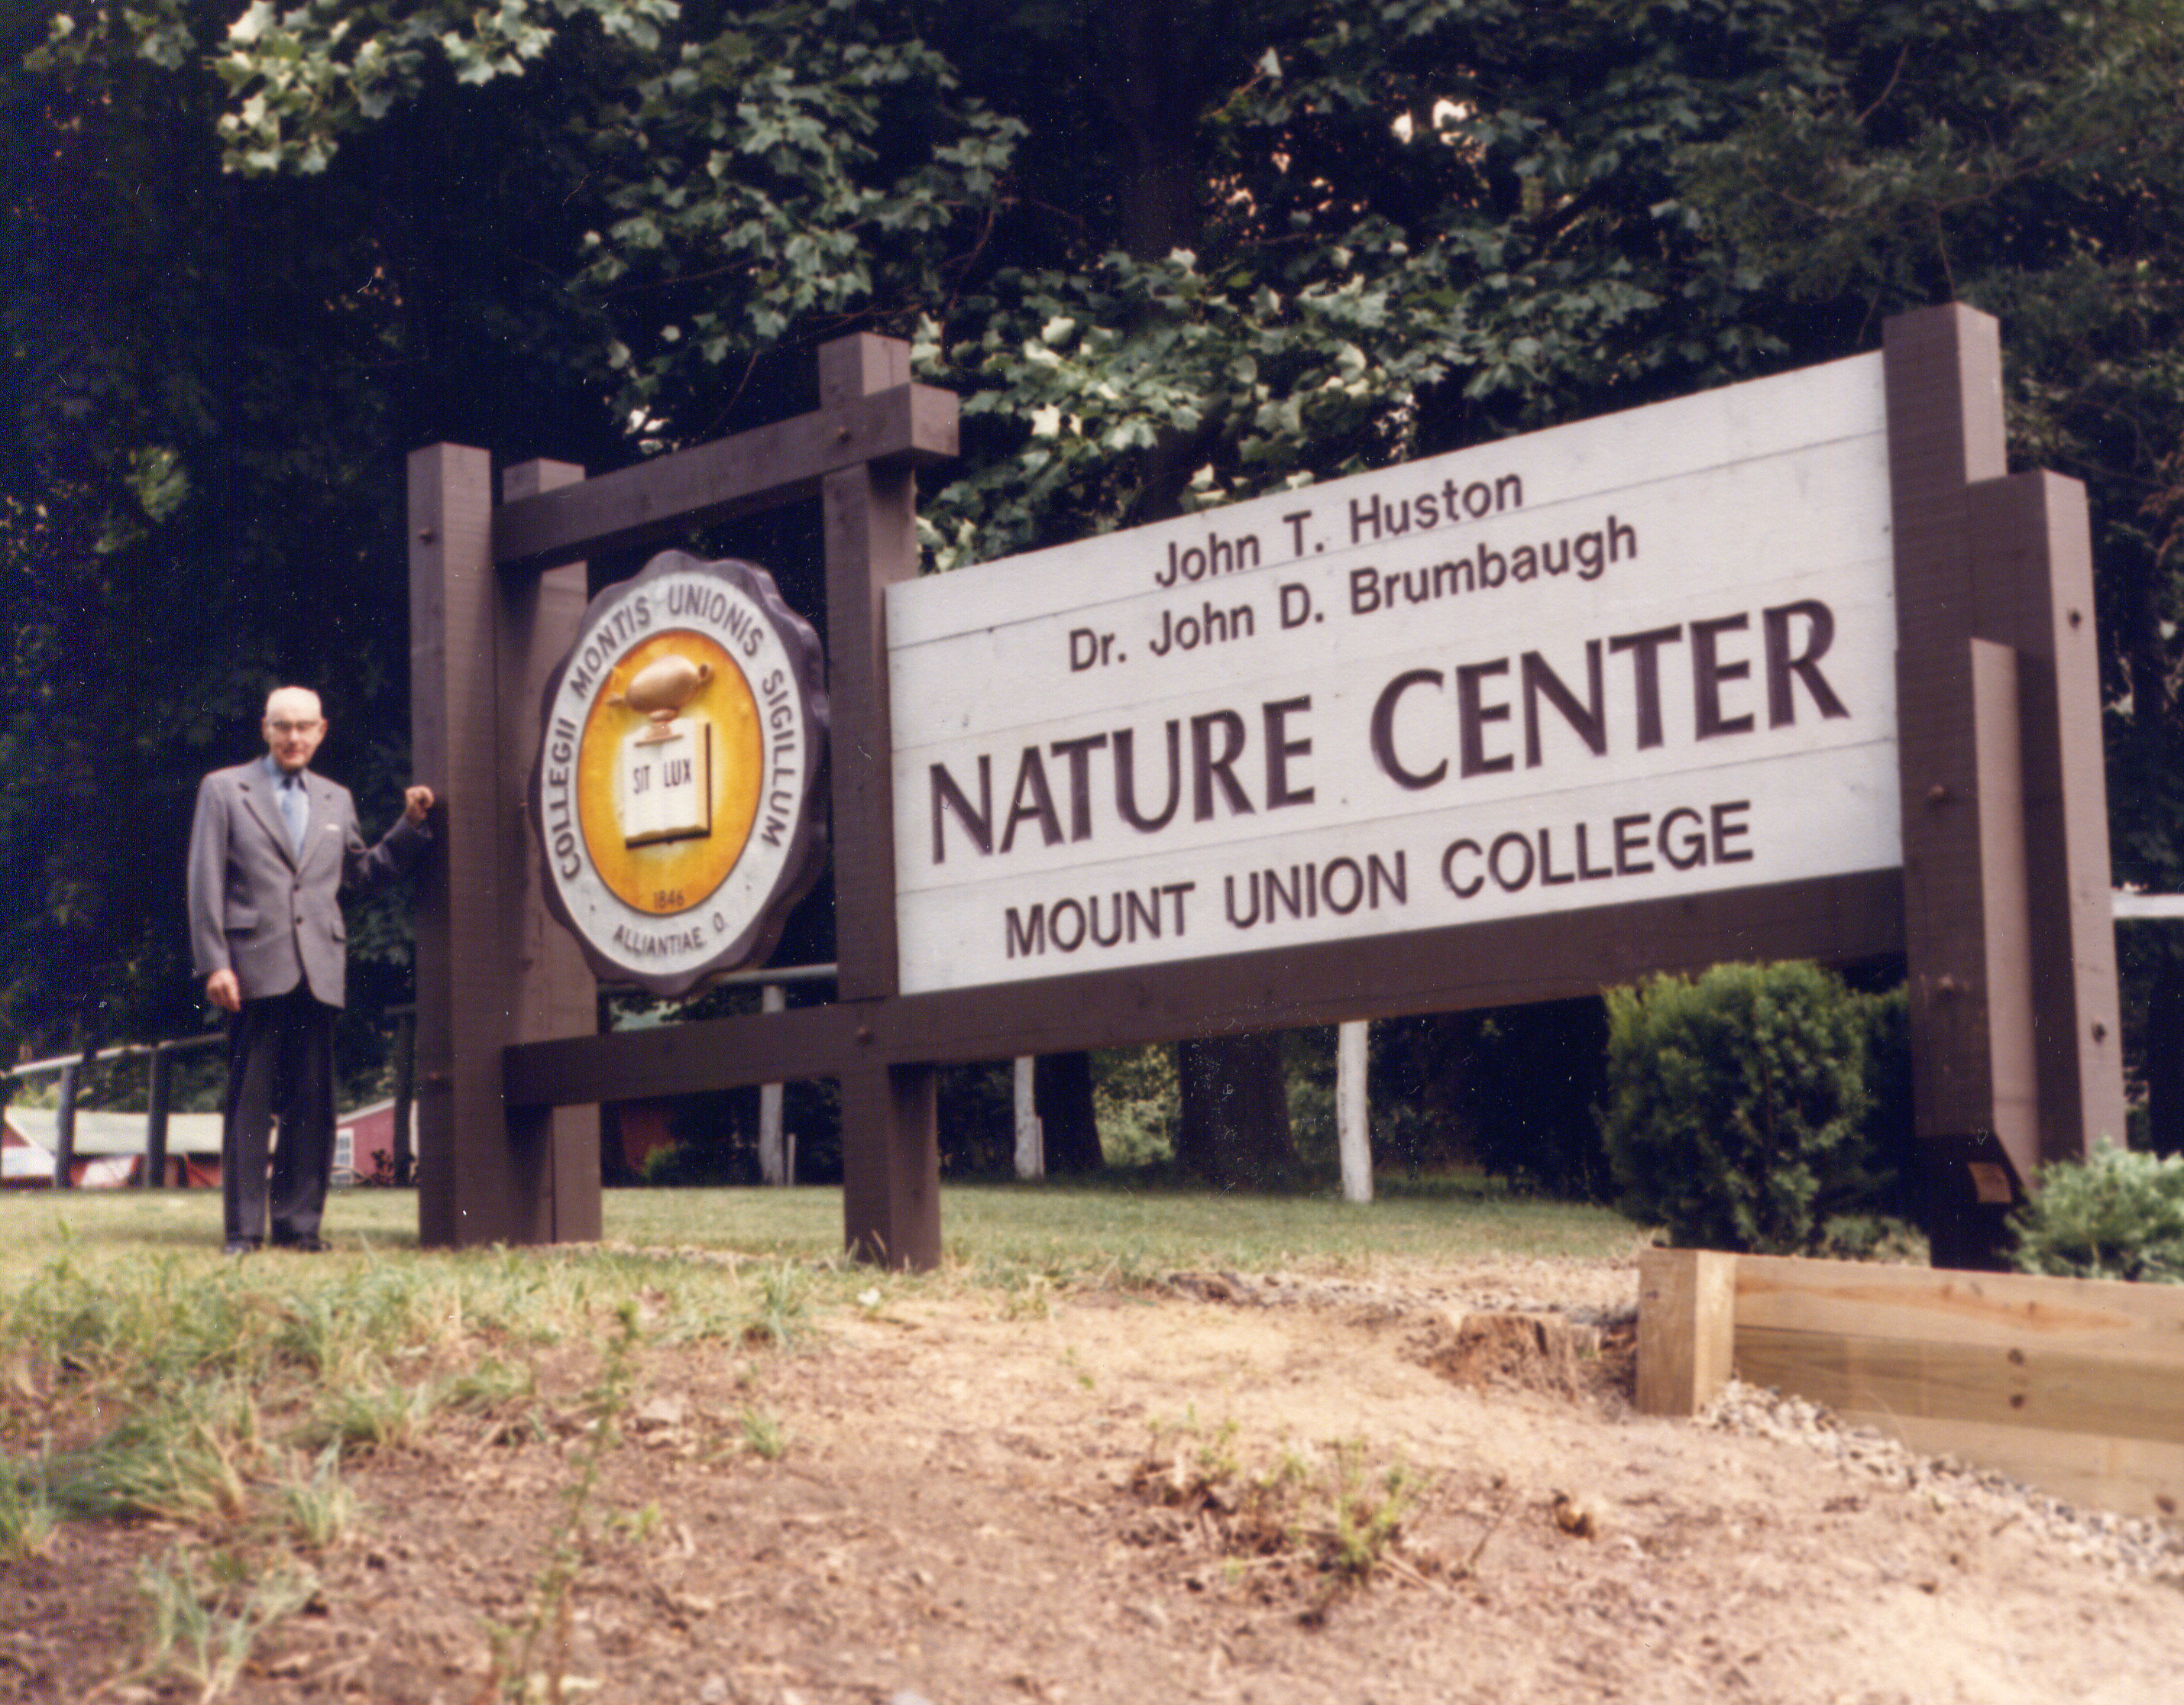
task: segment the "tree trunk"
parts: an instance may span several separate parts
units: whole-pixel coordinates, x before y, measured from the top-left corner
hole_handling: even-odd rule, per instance
[[[1201,234],[1200,114],[1220,86],[1217,74],[1233,48],[1233,7],[1217,4],[1181,10],[1170,0],[1106,0],[1094,20],[1085,69],[1113,122],[1120,162],[1113,202],[1122,248],[1139,261],[1160,261],[1176,248],[1196,249]],[[1254,1183],[1271,1164],[1294,1162],[1278,1035],[1180,1044],[1178,1061],[1183,1088],[1178,1155],[1187,1167],[1228,1186]],[[1036,1069],[1049,1173],[1083,1170],[1099,1163],[1098,1136],[1091,1118],[1089,1063],[1083,1056],[1042,1056]],[[1128,519],[1138,524],[1178,515],[1183,492],[1201,456],[1194,435],[1170,430],[1139,457],[1138,493]]]
[[[1201,235],[1198,116],[1215,86],[1208,72],[1228,46],[1228,7],[1194,13],[1197,35],[1185,35],[1171,0],[1111,0],[1095,70],[1101,98],[1115,117],[1123,147],[1123,171],[1117,189],[1117,208],[1124,249],[1135,259],[1155,262],[1178,248],[1196,250]],[[1278,1034],[1178,1043],[1178,1064],[1181,1095],[1177,1157],[1185,1168],[1224,1187],[1254,1186],[1271,1167],[1295,1162]],[[1192,436],[1170,430],[1141,460],[1141,488],[1130,520],[1140,523],[1173,517],[1198,456]]]
[[[1116,209],[1124,248],[1134,259],[1158,260],[1177,248],[1196,249],[1199,233],[1198,115],[1218,83],[1211,76],[1205,47],[1179,30],[1173,0],[1110,0],[1104,27],[1097,38],[1094,72],[1100,96],[1115,120],[1123,168],[1116,189]]]
[[[1090,1056],[1081,1051],[1039,1056],[1034,1065],[1035,1097],[1044,1134],[1045,1163],[1047,1175],[1087,1173],[1102,1169],[1105,1162],[1094,1112]]]
[[[1279,1031],[1186,1041],[1178,1044],[1180,1109],[1177,1158],[1184,1167],[1222,1189],[1252,1189],[1271,1182],[1270,1173],[1294,1165],[1296,1156],[1289,1119]]]

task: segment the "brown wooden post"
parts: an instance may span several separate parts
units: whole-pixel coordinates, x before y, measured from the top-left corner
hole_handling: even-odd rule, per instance
[[[58,1078],[52,1184],[57,1190],[74,1188],[75,1134],[80,1073],[83,1062],[72,1061],[60,1067]],[[87,1050],[86,1059],[92,1056]]]
[[[844,1002],[885,1002],[898,993],[890,733],[884,633],[884,588],[917,573],[914,474],[907,465],[860,464],[825,475],[822,491],[827,566],[831,772],[839,999]],[[937,1128],[933,1067],[926,1063],[887,1064],[876,1061],[850,1064],[841,1073],[846,1243],[863,1257],[921,1269],[935,1266],[940,1256]],[[863,334],[823,346],[819,353],[822,411],[841,410],[861,397],[910,383],[908,347],[899,341]]]
[[[153,1045],[148,1063],[148,1102],[146,1138],[141,1185],[148,1189],[163,1188],[165,1183],[171,1092],[172,1052],[167,1042]]]
[[[2093,1123],[2121,1108],[2114,1041],[2113,953],[2094,944],[2093,908],[2107,905],[2106,837],[2082,504],[2051,476],[2006,479],[1998,327],[1991,317],[1952,304],[1892,319],[1884,328],[1898,623],[1897,688],[1908,966],[1916,1126],[1928,1162],[1927,1227],[1936,1265],[1993,1267],[2008,1237],[2006,1217],[2039,1161],[2082,1151]]]
[[[1997,1115],[1990,1011],[1997,978],[2030,1010],[2030,965],[1997,959],[1987,933],[1987,883],[1980,793],[1979,710],[1974,677],[1978,598],[1970,535],[1970,486],[2006,471],[1997,326],[1992,320],[1956,304],[1895,317],[1884,328],[1898,632],[1897,671],[1900,788],[1904,864],[1905,936],[1916,1128],[1927,1162],[1925,1222],[1937,1265],[1992,1266],[2016,1190]],[[1991,658],[1986,671],[1991,701],[1999,687]],[[1999,727],[1990,702],[1987,730]]]
[[[498,637],[501,855],[508,878],[504,917],[513,933],[509,1042],[519,1043],[585,1033],[597,1028],[598,985],[577,942],[548,912],[537,840],[531,828],[528,782],[541,736],[539,708],[548,677],[577,637],[588,597],[586,565],[579,560],[542,572],[502,569]],[[599,1108],[584,1104],[550,1110],[509,1111],[511,1141],[542,1144],[544,1241],[595,1241],[602,1232]],[[582,467],[538,460],[507,469],[501,482],[504,504],[583,481]],[[536,1132],[516,1126],[540,1118]]]
[[[1682,1417],[1695,1414],[1717,1396],[1732,1374],[1735,1319],[1736,1254],[1690,1250],[1649,1249],[1641,1251],[1635,1407],[1643,1414]]]
[[[413,1145],[413,1111],[415,1105],[416,1048],[416,1016],[414,1006],[398,1017],[392,1145],[393,1182],[397,1186],[408,1187],[415,1182],[415,1154]]]
[[[501,879],[494,822],[497,773],[490,457],[484,450],[442,444],[415,451],[409,460],[413,775],[435,790],[434,845],[421,865],[415,915],[420,1240],[427,1246],[456,1246],[507,1234],[507,1206],[528,1183],[528,1169],[507,1152],[498,1091],[499,1031],[505,1001],[495,927]]]
[[[432,1247],[566,1240],[599,1234],[595,1111],[505,1110],[501,1092],[502,1051],[508,1044],[588,1028],[593,1022],[589,978],[575,990],[538,905],[534,854],[525,832],[523,797],[538,695],[546,668],[566,644],[582,603],[582,568],[551,582],[518,571],[506,586],[493,565],[490,458],[482,450],[440,444],[415,452],[410,460],[413,771],[441,796],[418,901],[416,956],[421,1240]],[[516,480],[539,487],[581,476],[580,471],[536,464]]]
[[[2031,1155],[2040,1162],[2079,1156],[2102,1137],[2126,1140],[2098,653],[2088,517],[2082,485],[2048,472],[2031,472],[1973,487],[1970,515],[1975,558],[1981,565],[1983,621],[2016,652],[2034,1050],[2039,1089]]]

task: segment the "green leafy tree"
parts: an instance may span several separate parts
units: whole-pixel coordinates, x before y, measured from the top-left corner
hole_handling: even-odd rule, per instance
[[[42,1040],[93,1022],[86,1001],[180,986],[170,861],[120,853],[98,801],[124,796],[153,844],[176,844],[188,785],[279,675],[337,683],[336,728],[393,733],[403,696],[398,456],[435,437],[610,466],[805,406],[814,344],[861,327],[912,338],[921,376],[965,395],[966,460],[922,504],[933,566],[942,568],[1873,347],[1887,314],[1954,297],[2003,316],[2014,456],[2086,477],[2094,492],[2118,873],[2184,888],[2184,718],[2178,717],[2180,366],[2179,16],[2164,0],[1697,0],[1542,9],[1513,0],[1151,4],[1150,0],[146,0],[18,13],[0,47],[8,181],[8,399],[20,426],[0,488],[12,617],[0,863],[26,903],[8,923],[0,1017]],[[2151,1000],[2165,961],[2150,946],[2131,974],[2141,1058],[2184,1058],[2184,1000]],[[119,770],[100,750],[120,725],[143,744]],[[370,761],[383,792],[401,768],[393,739]]]
[[[401,454],[440,436],[610,461],[625,440],[589,371],[590,313],[542,263],[581,239],[557,204],[582,171],[557,170],[556,126],[533,107],[477,108],[444,76],[318,176],[251,178],[223,170],[218,123],[228,92],[203,55],[238,7],[203,0],[131,12],[98,8],[65,26],[47,8],[10,12],[0,42],[0,152],[8,284],[0,300],[10,430],[0,433],[0,581],[11,647],[0,686],[0,875],[12,903],[0,923],[0,1022],[18,1048],[188,1032],[206,1021],[187,961],[181,867],[198,775],[250,755],[265,690],[292,679],[321,688],[332,726],[325,765],[354,786],[368,822],[390,821],[405,772],[407,579],[401,522]],[[406,988],[407,911],[397,900],[352,918],[353,1010],[361,1025]],[[526,160],[526,174],[436,171],[475,151]],[[341,1056],[363,1070],[376,1063],[370,1037],[348,1035]]]
[[[2085,481],[2092,505],[2115,879],[2164,892],[2184,892],[2184,17],[2164,0],[2075,7],[2031,0],[1954,4],[1798,8],[1800,26],[1748,120],[1719,140],[1691,150],[1683,203],[1722,236],[1817,338],[1790,335],[1801,348],[1869,343],[1880,316],[1922,302],[1960,299],[1997,315],[2003,326],[2012,465],[2049,467]],[[2120,934],[2129,1051],[2151,1096],[2156,1145],[2184,1151],[2184,938],[2172,926],[2134,926]]]
[[[1565,1002],[1545,1002],[1468,1016],[1471,1022],[1465,1085],[1475,1157],[1488,1171],[1524,1187],[1567,1200],[1612,1201],[1618,1188],[1602,1139],[1596,1110],[1606,1095],[1608,1030],[1603,1002],[1595,997]]]

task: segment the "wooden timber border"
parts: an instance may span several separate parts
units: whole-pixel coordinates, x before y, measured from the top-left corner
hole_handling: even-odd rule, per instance
[[[1696,1413],[1731,1377],[1824,1403],[1846,1421],[1884,1430],[1914,1449],[1996,1468],[2066,1500],[2141,1516],[2173,1518],[2184,1505],[2184,1287],[1658,1249],[1641,1256],[1636,1403],[1643,1412],[1674,1417]]]

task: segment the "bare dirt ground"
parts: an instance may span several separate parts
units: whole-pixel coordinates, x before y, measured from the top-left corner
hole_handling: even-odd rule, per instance
[[[1636,1417],[1628,1406],[1635,1270],[1621,1263],[1475,1263],[1378,1282],[1187,1274],[1163,1290],[915,1299],[822,1319],[793,1350],[646,1349],[618,1448],[603,1453],[559,1642],[543,1647],[561,1698],[711,1705],[1204,1700],[1386,1705],[1459,1701],[2165,1702],[2184,1697],[2184,1574],[2126,1566],[2090,1526],[2065,1534],[1944,1476],[1816,1451],[1806,1441]],[[489,1625],[523,1625],[549,1579],[556,1529],[588,1450],[574,1401],[599,1368],[593,1346],[542,1368],[543,1429],[450,1421],[419,1449],[383,1452],[349,1469],[363,1511],[350,1535],[317,1560],[317,1597],[264,1637],[231,1698],[472,1702],[498,1697]],[[146,1524],[68,1531],[49,1559],[0,1568],[0,1700],[172,1700],[185,1689],[110,1684],[142,1639],[131,1568],[176,1537]],[[1345,1485],[1354,1527],[1346,1571],[1332,1529]],[[1384,1474],[1399,1464],[1408,1493],[1390,1503]]]

